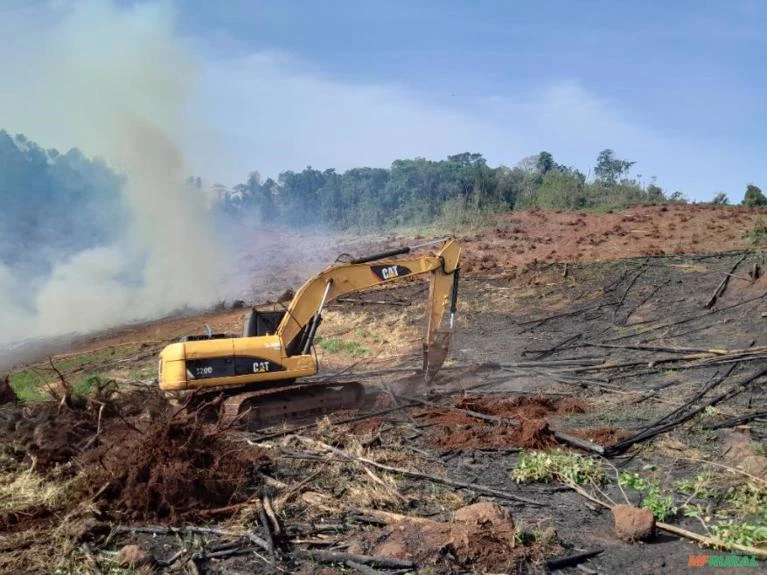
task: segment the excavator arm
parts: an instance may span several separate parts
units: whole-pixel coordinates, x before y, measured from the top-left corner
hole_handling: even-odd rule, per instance
[[[460,249],[454,239],[448,239],[437,254],[406,259],[389,259],[394,257],[437,242],[430,242],[357,259],[345,264],[334,265],[316,275],[304,284],[295,295],[282,321],[276,331],[289,355],[308,352],[320,320],[323,306],[339,297],[383,284],[390,283],[410,277],[429,274],[430,278],[427,331],[424,344],[428,346],[434,342],[449,296],[457,297],[458,268]],[[455,313],[454,306],[451,313]]]
[[[332,265],[308,280],[296,293],[276,328],[264,334],[249,334],[250,320],[246,322],[245,338],[194,336],[188,340],[168,345],[160,354],[159,386],[167,391],[211,387],[251,385],[261,382],[284,382],[316,374],[318,367],[311,348],[326,305],[339,297],[376,286],[426,274],[430,278],[426,333],[423,344],[424,354],[424,374],[428,382],[444,361],[453,327],[457,295],[460,248],[453,238],[419,244]],[[436,254],[404,258],[394,258],[435,244],[443,244]],[[447,328],[441,327],[445,309],[450,301],[450,320]]]

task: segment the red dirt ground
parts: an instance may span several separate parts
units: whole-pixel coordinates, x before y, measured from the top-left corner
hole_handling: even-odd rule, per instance
[[[430,431],[430,445],[444,449],[493,448],[547,448],[557,443],[552,431],[549,427],[549,420],[557,416],[585,412],[585,403],[571,398],[556,399],[537,395],[536,397],[514,397],[505,399],[482,397],[465,397],[454,403],[455,410],[448,409],[432,408],[422,411],[419,417],[436,424]],[[467,409],[472,411],[516,421],[519,425],[508,425],[478,419],[459,409]]]
[[[543,262],[567,262],[604,260],[651,255],[700,253],[742,249],[750,246],[746,233],[751,230],[759,219],[767,219],[767,209],[717,206],[705,204],[667,204],[631,207],[625,210],[605,213],[571,212],[533,210],[500,214],[494,224],[485,229],[458,235],[462,250],[461,272],[466,277],[514,277],[531,266]],[[116,329],[84,339],[73,346],[72,351],[81,351],[139,341],[160,343],[188,333],[202,333],[205,323],[215,332],[240,333],[245,309],[209,311],[201,315],[164,319]],[[273,290],[295,289],[308,278],[306,262],[301,266],[294,253],[292,258],[268,258]],[[391,236],[378,244],[359,241],[352,246],[329,237],[317,238],[325,246],[335,246],[337,252],[369,252],[424,240],[420,238]],[[311,261],[316,271],[332,263],[333,256],[329,255],[324,262],[317,261],[317,255],[313,253]],[[329,247],[324,251],[336,253]],[[255,244],[261,246],[256,237]]]
[[[503,275],[514,269],[541,262],[562,262],[603,260],[651,255],[670,255],[722,251],[748,247],[748,239],[744,236],[767,211],[760,208],[726,207],[703,204],[665,204],[633,207],[625,210],[606,213],[568,212],[535,210],[508,213],[500,216],[494,228],[463,236],[459,239],[466,248],[462,272],[486,275]]]

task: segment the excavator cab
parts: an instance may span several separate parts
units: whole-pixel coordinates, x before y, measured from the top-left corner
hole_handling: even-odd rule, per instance
[[[275,334],[287,311],[288,310],[264,311],[260,311],[254,308],[247,315],[243,324],[243,330],[242,337],[256,337]]]

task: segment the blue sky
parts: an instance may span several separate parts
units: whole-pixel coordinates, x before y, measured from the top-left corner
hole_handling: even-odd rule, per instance
[[[636,161],[635,172],[647,183],[653,175],[668,191],[681,191],[692,199],[707,200],[720,190],[739,201],[749,181],[767,187],[767,154],[764,63],[767,52],[767,2],[757,1],[471,1],[225,1],[179,0],[175,2],[173,37],[182,43],[199,71],[193,96],[188,103],[191,121],[182,144],[191,171],[229,185],[242,181],[252,169],[272,177],[282,170],[306,167],[346,169],[358,165],[388,166],[395,158],[421,156],[438,159],[462,151],[481,151],[492,164],[514,165],[524,157],[548,149],[558,161],[589,172],[600,149],[613,148],[618,157]],[[123,16],[148,3],[120,0]]]

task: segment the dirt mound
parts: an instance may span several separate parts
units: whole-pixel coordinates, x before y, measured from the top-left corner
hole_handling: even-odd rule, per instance
[[[509,398],[505,399],[477,396],[467,396],[456,401],[454,405],[455,409],[432,409],[422,412],[421,416],[435,424],[429,437],[431,445],[446,449],[515,447],[541,449],[550,447],[557,443],[552,430],[549,427],[548,418],[552,416],[585,412],[585,403],[571,398],[554,398],[542,396]],[[467,410],[500,418],[517,421],[518,425],[481,420],[462,410]]]
[[[462,398],[455,403],[455,407],[479,412],[484,414],[510,418],[527,419],[535,419],[554,414],[563,414],[584,413],[586,406],[585,402],[572,398],[554,398],[546,396],[535,396],[531,397],[521,396],[510,398],[500,398],[476,396],[477,397],[468,396]]]
[[[87,478],[78,489],[94,499],[106,514],[125,519],[162,519],[174,521],[193,516],[201,510],[221,507],[244,501],[259,484],[254,473],[270,461],[261,451],[233,441],[222,428],[204,425],[195,414],[180,410],[174,412],[157,390],[144,390],[135,393],[84,401],[41,402],[23,407],[15,404],[1,406],[6,430],[2,453],[8,463],[23,469],[32,469],[44,479],[63,481],[75,476]]]
[[[632,436],[633,434],[627,431],[608,427],[597,427],[584,429],[568,430],[569,434],[585,439],[599,445],[605,446],[609,446]]]
[[[8,405],[4,406],[2,417],[6,433],[2,448],[5,456],[16,464],[34,468],[37,472],[46,473],[60,464],[66,463],[81,453],[82,449],[86,448],[89,439],[96,435],[98,425],[97,414],[90,409],[73,409],[50,402],[42,402],[33,406],[24,408],[21,404]]]
[[[0,405],[0,424],[5,432],[2,448],[4,455],[16,463],[34,467],[36,472],[47,473],[59,465],[66,463],[99,445],[112,430],[125,427],[125,422],[132,421],[132,425],[142,425],[147,421],[162,418],[169,408],[168,403],[156,389],[147,389],[113,396],[106,395],[87,398],[67,395],[55,401],[45,401],[30,403],[13,402]]]
[[[430,566],[437,572],[455,572],[455,568],[479,570],[485,572],[514,570],[514,566],[521,561],[535,556],[540,550],[535,545],[525,546],[519,544],[511,512],[495,503],[481,502],[459,509],[454,513],[453,520],[443,522],[420,518],[404,519],[370,534],[360,543],[363,547],[358,550],[389,557],[414,560],[419,566]]]
[[[648,539],[653,535],[655,528],[655,521],[652,513],[649,509],[620,504],[612,508],[616,534],[620,539],[629,542]]]
[[[94,492],[99,494],[102,507],[113,516],[131,520],[154,519],[175,522],[197,516],[200,511],[222,507],[246,501],[258,486],[257,471],[269,465],[269,460],[262,451],[233,441],[220,429],[208,429],[190,415],[178,414],[164,421],[157,421],[144,430],[128,428],[114,434],[99,447],[86,454],[81,461],[88,471],[90,485]]]

